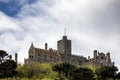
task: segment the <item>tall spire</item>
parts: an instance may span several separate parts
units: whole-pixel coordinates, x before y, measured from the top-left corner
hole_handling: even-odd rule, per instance
[[[64,29],[64,36],[66,36],[66,26]]]
[[[33,42],[32,41],[30,48],[34,48]]]
[[[66,28],[64,28],[64,34],[63,39],[67,39],[66,32]]]

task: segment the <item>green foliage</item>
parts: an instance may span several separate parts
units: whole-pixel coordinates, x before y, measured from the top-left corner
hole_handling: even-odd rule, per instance
[[[83,67],[85,68],[81,67],[76,69],[72,72],[71,76],[72,80],[93,80],[94,74],[92,70],[88,68]]]
[[[0,60],[3,60],[1,59],[8,55],[6,51],[2,50],[0,50]]]
[[[48,75],[47,77],[54,79],[58,78],[58,73],[53,71],[51,71]]]
[[[118,70],[117,67],[113,66],[104,66],[96,70],[96,74],[98,78],[98,79],[107,80],[109,78],[113,78],[113,80],[116,76]]]
[[[8,55],[6,51],[2,50],[0,50],[0,78],[9,77],[11,77],[16,76],[14,75],[18,73],[14,70],[18,67],[17,66],[16,64],[12,59],[11,61],[8,57],[11,55]]]
[[[51,78],[42,78],[44,79],[40,79],[43,80],[54,80]]]
[[[35,63],[31,63],[22,65],[18,65],[17,72],[18,70],[18,74],[17,77],[22,77],[20,78],[26,77],[27,78],[36,80],[38,78],[40,80],[46,77],[49,78],[53,78],[58,75],[56,74],[58,73],[53,72],[51,68],[51,64],[47,63],[38,63],[40,62],[37,63],[33,62]]]
[[[102,67],[92,66],[82,67],[73,65],[69,63],[64,62],[64,63],[53,64],[47,63],[32,62],[28,64],[20,65],[21,64],[17,65],[16,64],[13,60],[8,59],[9,56],[6,51],[0,50],[0,76],[1,80],[115,80],[116,77],[116,80],[119,80],[120,78],[120,71],[118,74],[117,71],[118,71],[117,67],[113,66],[106,66]],[[11,77],[13,78],[10,78]],[[3,78],[5,79],[2,79]]]
[[[97,79],[96,71],[101,67],[97,65],[92,65],[94,66],[85,66],[88,68],[92,70],[94,74],[94,79]]]
[[[92,70],[94,74],[96,71],[96,70],[100,68],[101,67],[99,67],[95,65],[91,66],[85,66],[88,68]]]
[[[15,71],[15,70],[17,66],[15,62],[11,60],[8,60],[4,62],[5,63],[0,64],[0,69],[1,77],[11,77],[16,74],[18,73]]]
[[[116,75],[116,78],[119,79],[120,79],[120,73],[119,71]]]
[[[18,63],[17,69],[16,69],[18,73],[17,76],[18,77],[22,78],[25,77],[26,74],[24,68],[23,70],[23,65],[19,64]]]
[[[58,72],[59,76],[60,79],[65,77],[65,78],[69,79],[70,77],[70,73],[72,73],[72,72],[76,67],[74,65],[64,62],[65,63],[56,64],[52,67],[53,71],[54,71]]]
[[[56,64],[52,67],[53,71],[54,71],[58,72],[59,76],[59,79],[62,80],[68,79],[69,80],[92,80],[94,76],[94,74],[92,70],[88,68],[79,67],[79,68],[74,65],[67,63],[59,63],[61,64]]]

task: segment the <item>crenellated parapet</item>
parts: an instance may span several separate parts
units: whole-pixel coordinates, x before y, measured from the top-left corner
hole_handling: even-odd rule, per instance
[[[109,52],[105,54],[105,53],[97,51],[98,50],[94,50],[93,53],[94,57],[91,59],[92,61],[93,62],[105,65],[112,65],[111,58],[110,57],[110,53]]]

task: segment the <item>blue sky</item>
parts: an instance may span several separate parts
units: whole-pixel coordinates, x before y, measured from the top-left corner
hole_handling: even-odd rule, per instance
[[[93,57],[93,50],[97,49],[98,51],[106,53],[110,51],[112,60],[113,61],[115,62],[117,66],[120,66],[119,60],[120,54],[120,35],[119,37],[120,31],[120,1],[118,0],[66,0],[0,0],[0,49],[6,50],[8,53],[13,54],[17,52],[19,56],[19,63],[23,63],[25,58],[29,57],[28,56],[28,50],[30,46],[31,42],[33,42],[36,47],[39,47],[44,48],[44,43],[48,43],[49,48],[53,48],[56,49],[57,43],[57,41],[61,39],[64,34],[64,29],[66,26],[67,32],[67,34],[68,38],[72,40],[72,53],[78,55],[82,55],[86,57],[89,56]]]
[[[3,2],[0,2],[0,10],[7,14],[8,15],[14,17],[20,9],[21,7],[21,6],[16,4],[16,3],[12,1],[7,3]]]
[[[15,17],[18,12],[19,12],[22,7],[23,6],[27,4],[31,4],[37,1],[38,0],[21,0],[21,3],[20,0],[0,0],[0,10],[9,16],[14,17]]]

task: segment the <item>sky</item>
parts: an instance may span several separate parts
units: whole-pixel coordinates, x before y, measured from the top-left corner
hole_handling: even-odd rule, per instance
[[[66,34],[68,39],[72,40],[72,54],[85,56],[86,57],[91,56],[89,57],[93,57],[93,50],[97,50],[104,53],[110,52],[112,61],[114,61],[116,66],[117,65],[120,69],[120,34],[120,0],[0,0],[0,49],[7,51],[9,54],[13,55],[18,52],[18,59],[19,63],[24,63],[24,59],[28,58],[28,51],[32,42],[33,42],[34,46],[36,47],[43,48],[44,50],[44,45],[47,41],[49,49],[50,48],[57,49],[57,41],[61,39],[64,34],[64,30],[66,27]]]

